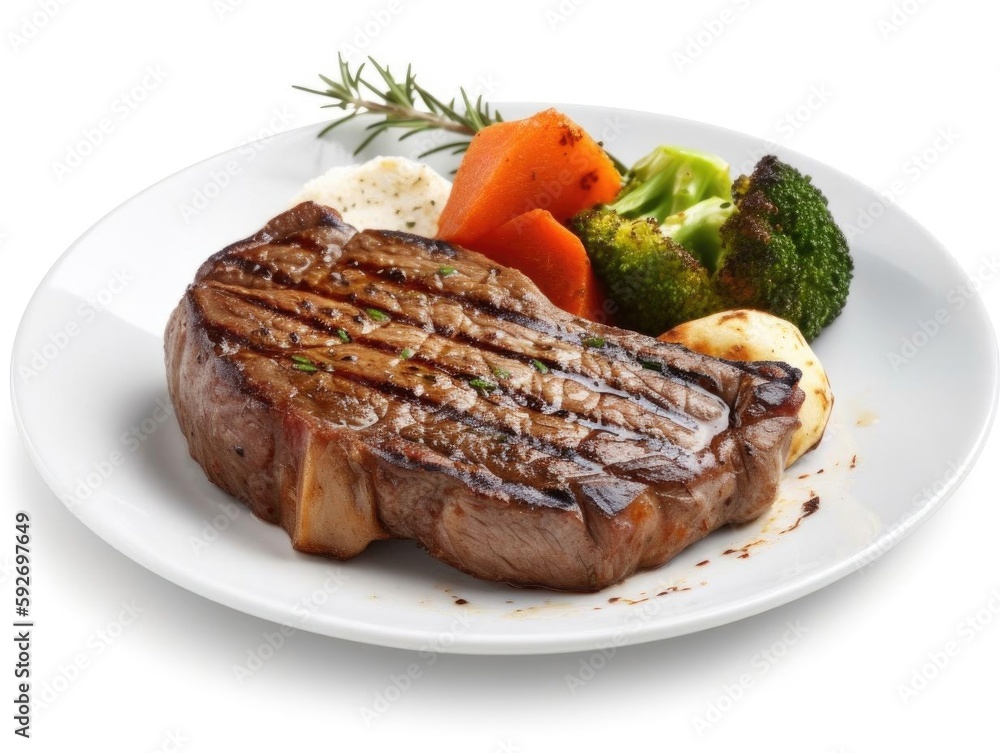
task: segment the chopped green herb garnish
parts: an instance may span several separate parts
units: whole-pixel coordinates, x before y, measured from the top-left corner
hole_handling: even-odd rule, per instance
[[[457,269],[452,266],[443,266],[439,268],[438,273],[442,277],[447,277],[452,275],[456,273]]]
[[[548,373],[549,371],[548,367],[540,361],[536,359],[532,359],[530,362],[533,368],[535,368],[539,373],[544,374]]]
[[[511,372],[501,367],[497,366],[493,366],[491,369],[492,373],[499,379],[506,379],[511,377]]]
[[[399,357],[404,360],[406,360],[410,358],[414,355],[414,351],[410,348],[407,347],[402,349],[399,354]]]
[[[605,342],[604,338],[594,336],[596,337],[588,337],[583,340],[583,346],[590,348],[600,348],[604,346]]]
[[[338,328],[336,332],[337,335],[342,342],[347,343],[351,342],[351,338],[348,332],[342,328]]]
[[[653,370],[662,373],[663,369],[663,364],[657,361],[638,359],[641,366],[645,369]]]
[[[290,358],[293,362],[292,367],[293,369],[307,373],[314,373],[321,370],[307,357],[299,355],[291,355]],[[332,367],[327,367],[326,370],[333,371]]]
[[[498,388],[497,385],[480,378],[475,378],[469,381],[469,385],[477,389],[488,393]]]
[[[407,221],[405,224],[407,229],[411,229],[416,226],[416,222],[414,221]]]
[[[378,322],[385,322],[390,320],[390,316],[380,310],[373,308],[369,308],[365,310],[369,317]]]

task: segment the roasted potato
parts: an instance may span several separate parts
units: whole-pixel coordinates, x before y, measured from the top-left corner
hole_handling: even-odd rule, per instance
[[[834,399],[826,373],[821,363],[796,326],[772,314],[750,309],[738,309],[719,313],[682,324],[661,335],[658,339],[681,344],[692,350],[706,355],[734,360],[772,360],[783,361],[802,370],[802,377],[799,385],[805,394],[805,399],[799,411],[801,426],[793,436],[786,463],[786,468],[820,442],[831,413]]]

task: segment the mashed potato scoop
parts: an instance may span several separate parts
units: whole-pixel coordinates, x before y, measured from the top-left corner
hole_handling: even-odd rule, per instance
[[[451,183],[427,165],[401,157],[379,156],[361,164],[332,167],[324,174],[307,182],[291,202],[291,206],[308,200],[338,210],[345,222],[359,229],[382,229],[408,232],[428,237],[436,236],[439,216],[450,194]]]

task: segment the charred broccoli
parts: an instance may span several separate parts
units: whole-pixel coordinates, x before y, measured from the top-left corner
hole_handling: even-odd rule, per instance
[[[838,316],[846,303],[853,267],[846,239],[831,216],[824,196],[805,175],[771,155],[762,158],[750,176],[741,176],[730,186],[728,165],[717,156],[660,146],[630,170],[624,188],[614,203],[578,215],[569,223],[586,247],[598,274],[620,306],[619,322],[649,334],[661,334],[663,321],[668,327],[695,317],[733,307],[759,308],[793,322],[809,341]],[[631,294],[618,299],[617,287],[630,284]],[[615,279],[626,266],[633,280]],[[675,283],[661,277],[683,270]],[[664,241],[653,241],[649,228],[655,229]],[[644,280],[642,289],[636,288],[635,278]]]
[[[679,323],[702,317],[723,308],[705,268],[681,246],[663,234],[654,218],[628,219],[613,209],[602,207],[583,211],[571,219],[570,228],[580,237],[598,277],[603,280],[611,297],[619,307],[614,317],[621,326],[650,334],[659,334]]]
[[[770,154],[761,159],[750,176],[739,176],[733,187],[737,211],[719,228],[724,253],[714,280],[719,293],[734,306],[764,309],[795,324],[807,340],[812,340],[840,314],[846,303],[853,274],[853,263],[845,236],[833,220],[823,194],[812,184],[811,179]]]

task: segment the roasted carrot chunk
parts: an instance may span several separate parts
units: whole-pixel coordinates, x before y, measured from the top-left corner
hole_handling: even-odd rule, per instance
[[[613,200],[620,188],[621,177],[611,160],[596,141],[571,119],[554,109],[548,109],[525,119],[491,124],[474,136],[456,174],[451,193],[439,220],[438,237],[460,245],[468,245],[517,216],[538,208],[548,210],[558,222],[564,222],[583,209]]]
[[[547,210],[535,209],[518,216],[482,236],[469,246],[500,264],[517,269],[530,278],[555,305],[570,313],[595,321],[605,321],[604,305],[605,299],[603,288],[594,274],[588,257],[580,240],[564,226]]]

